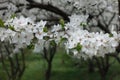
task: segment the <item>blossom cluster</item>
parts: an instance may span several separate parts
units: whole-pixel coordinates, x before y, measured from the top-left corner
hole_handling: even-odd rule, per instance
[[[83,56],[85,55],[89,57],[96,56],[103,56],[108,53],[114,53],[116,50],[117,45],[118,47],[118,43],[120,39],[119,39],[117,34],[117,38],[114,34],[113,37],[109,37],[111,36],[109,34],[105,34],[101,32],[99,34],[98,32],[96,33],[93,32],[91,33],[85,30],[79,30],[81,29],[77,30],[76,32],[71,32],[70,36],[69,34],[70,38],[69,36],[68,41],[66,44],[66,48],[69,50],[73,50],[71,51],[75,54],[73,55],[81,54],[81,57],[83,54]]]
[[[65,44],[66,48],[69,54],[71,51],[75,56],[80,57],[86,57],[84,58],[88,57],[99,56],[104,56],[106,54],[110,53],[114,53],[116,51],[116,47],[118,46],[120,39],[120,34],[116,33],[118,32],[112,31],[111,30],[111,34],[100,32],[101,33],[97,32],[90,32],[86,30],[83,30],[83,25],[80,25],[84,23],[84,27],[87,20],[88,15],[84,15],[84,18],[83,15],[75,15],[70,17],[70,22],[65,25],[65,27],[67,27],[66,33],[68,34],[67,41]]]
[[[17,17],[11,18],[6,21],[5,22],[3,26],[1,26],[0,33],[0,40],[3,41],[8,41],[15,46],[14,52],[18,52],[19,50],[19,49],[27,47],[31,45],[35,46],[34,47],[34,52],[40,52],[43,48],[45,42],[54,40],[56,44],[59,44],[63,39],[67,40],[64,42],[65,46],[65,47],[68,53],[72,52],[75,55],[73,56],[88,58],[86,57],[100,56],[104,56],[104,55],[109,53],[113,53],[116,51],[116,47],[117,47],[120,41],[120,34],[114,31],[111,32],[111,34],[100,32],[90,32],[84,29],[87,25],[87,18],[90,16],[86,15],[77,15],[73,14],[75,15],[70,16],[70,22],[66,23],[65,24],[63,20],[61,20],[60,24],[54,25],[53,25],[51,29],[48,29],[46,26],[47,21],[41,21],[36,23],[29,18],[26,18],[22,16],[18,18]]]
[[[46,23],[46,21],[41,21],[38,23],[33,23],[35,22],[30,19],[31,18],[26,18],[22,16],[18,18],[17,17],[9,19],[4,23],[4,26],[1,26],[0,37],[1,41],[8,41],[12,44],[14,44],[15,48],[15,50],[13,51],[17,52],[20,50],[18,49],[24,48],[32,44],[34,38],[37,38],[37,40],[41,40],[43,36],[47,35],[45,34],[47,33],[43,32],[44,27]]]

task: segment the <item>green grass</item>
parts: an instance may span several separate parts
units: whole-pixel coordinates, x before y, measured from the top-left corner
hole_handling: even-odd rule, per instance
[[[98,72],[97,73],[97,69],[94,73],[90,73],[88,72],[88,68],[86,64],[87,63],[82,62],[80,66],[75,66],[75,61],[71,57],[66,54],[64,54],[64,51],[58,51],[54,58],[53,63],[51,80],[100,80],[100,76]],[[45,71],[47,67],[45,60],[38,54],[32,54],[30,53],[26,55],[26,69],[22,78],[22,80],[44,80],[44,77]],[[119,65],[116,61],[111,67],[108,73],[107,78],[106,80],[120,80],[120,63]],[[5,75],[5,73],[2,68],[1,63],[0,65],[0,69],[1,67],[0,73],[0,77],[4,79],[2,80],[6,80]]]

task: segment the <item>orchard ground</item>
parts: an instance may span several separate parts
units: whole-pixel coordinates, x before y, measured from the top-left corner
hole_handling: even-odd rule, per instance
[[[78,64],[75,60],[66,54],[65,55],[65,51],[60,49],[55,56],[53,61],[52,72],[51,80],[100,80],[100,76],[98,72],[97,68],[95,68],[95,72],[91,73],[88,72],[88,66],[87,62],[83,62],[79,63],[79,66]],[[44,80],[44,77],[45,71],[47,67],[45,60],[38,54],[33,54],[29,52],[27,53],[26,54],[26,69],[23,75],[22,80]],[[119,80],[120,78],[120,65],[117,61],[112,58],[111,59],[111,63],[114,62],[112,66],[111,66],[107,76],[107,79],[105,80]],[[5,73],[2,68],[2,66],[0,63],[0,69],[1,67],[0,74],[0,78],[3,78],[1,79],[6,80],[6,76]]]

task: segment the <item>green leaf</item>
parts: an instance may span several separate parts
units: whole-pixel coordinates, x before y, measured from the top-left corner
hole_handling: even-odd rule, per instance
[[[60,39],[59,46],[62,42],[67,41],[67,38],[62,38],[61,36],[61,41]]]
[[[110,32],[109,37],[113,37],[113,33],[112,35]]]
[[[34,49],[34,44],[31,44],[27,46],[27,49]]]
[[[13,18],[13,20],[16,16],[16,14],[12,14],[10,18]]]
[[[4,23],[2,19],[0,19],[0,27],[5,27]]]
[[[87,23],[83,22],[82,23],[81,21],[80,26],[86,27],[87,25]]]
[[[80,51],[82,48],[82,46],[79,42],[76,47],[73,49],[77,49],[75,50]]]
[[[63,19],[60,19],[59,23],[60,23],[63,30],[64,30],[65,23]]]
[[[14,31],[15,31],[14,27],[10,25],[9,28],[10,29]]]
[[[44,27],[43,30],[43,32],[48,32],[48,31],[47,27]]]
[[[44,36],[43,39],[47,41],[48,40],[51,38],[48,36]]]
[[[61,41],[66,41],[68,39],[66,38],[61,38]]]
[[[52,40],[51,42],[50,40],[50,45],[55,46],[56,44],[54,40]]]

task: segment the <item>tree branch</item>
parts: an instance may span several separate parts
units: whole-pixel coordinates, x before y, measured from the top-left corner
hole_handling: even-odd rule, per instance
[[[1,7],[0,10],[5,10],[9,8],[6,7]]]
[[[69,16],[68,18],[69,14],[68,14],[56,7],[50,4],[43,4],[35,2],[32,0],[26,0],[29,2],[28,7],[28,9],[35,8],[45,9],[46,10],[52,12],[61,16],[62,17],[64,18],[62,19],[69,21]]]

